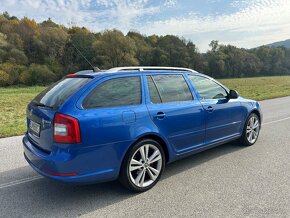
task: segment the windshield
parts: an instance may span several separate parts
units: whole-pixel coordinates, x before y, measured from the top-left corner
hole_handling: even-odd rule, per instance
[[[84,85],[92,79],[88,78],[78,78],[74,77],[76,78],[65,78],[50,86],[38,95],[36,96],[32,102],[35,105],[44,107],[56,109],[60,107],[65,101],[68,98],[79,89]]]

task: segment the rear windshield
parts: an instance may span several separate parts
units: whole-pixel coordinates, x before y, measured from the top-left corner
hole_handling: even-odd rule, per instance
[[[56,109],[62,105],[65,101],[68,98],[79,89],[84,85],[92,79],[88,78],[78,78],[74,77],[76,78],[65,78],[57,82],[50,86],[35,97],[31,104],[33,104],[50,108],[55,109]]]

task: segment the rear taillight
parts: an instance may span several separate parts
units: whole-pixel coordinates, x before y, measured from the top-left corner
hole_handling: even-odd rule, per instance
[[[67,144],[79,143],[81,142],[80,129],[78,120],[74,118],[57,112],[54,118],[54,142],[59,143],[69,143]]]

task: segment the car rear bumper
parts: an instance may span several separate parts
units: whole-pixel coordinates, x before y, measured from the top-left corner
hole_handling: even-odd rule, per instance
[[[104,147],[92,149],[93,148],[86,149],[76,150],[71,153],[66,153],[66,150],[61,150],[54,151],[49,154],[44,153],[35,147],[26,134],[23,139],[24,156],[27,161],[34,170],[40,174],[50,179],[56,180],[62,182],[73,184],[86,184],[102,182],[107,181],[111,181],[117,179],[119,170],[115,167],[113,167],[113,163],[110,167],[110,163],[118,162],[117,160],[113,161],[108,160],[104,160],[104,158],[98,159],[100,156],[100,149],[104,150],[103,152],[108,152],[108,149]]]

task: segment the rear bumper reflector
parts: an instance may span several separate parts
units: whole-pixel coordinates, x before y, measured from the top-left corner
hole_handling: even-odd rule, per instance
[[[62,173],[55,172],[49,171],[45,169],[41,169],[44,173],[54,176],[68,177],[69,176],[77,176],[78,174],[76,172]]]

